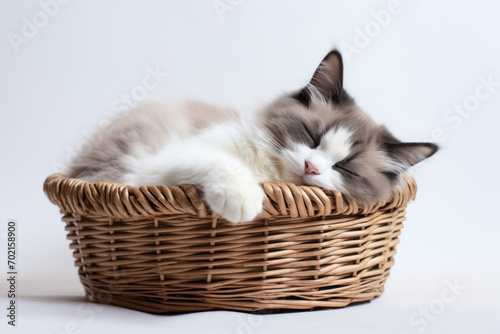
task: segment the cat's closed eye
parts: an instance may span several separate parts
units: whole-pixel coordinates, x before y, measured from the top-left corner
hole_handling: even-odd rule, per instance
[[[309,128],[305,123],[302,123],[303,128],[308,138],[308,143],[307,143],[310,148],[315,148],[319,146],[319,141],[315,135],[314,136],[312,132]]]
[[[345,161],[340,161],[333,165],[332,168],[337,171],[342,173],[343,174],[347,174],[355,177],[359,177],[359,174],[355,173],[352,169],[349,168]]]
[[[338,171],[344,174],[348,173],[347,174],[355,177],[359,177],[360,175],[354,171],[351,165],[352,161],[357,157],[359,153],[356,153],[351,156],[344,159],[336,163],[332,166],[333,169]]]

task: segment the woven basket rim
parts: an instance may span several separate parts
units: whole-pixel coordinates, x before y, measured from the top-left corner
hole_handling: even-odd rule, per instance
[[[120,183],[102,182],[95,183],[68,177],[62,173],[57,173],[50,176],[45,180],[43,189],[51,202],[59,206],[62,212],[79,216],[105,216],[117,219],[123,219],[153,217],[163,215],[191,215],[201,218],[218,218],[203,200],[201,191],[193,185],[163,186],[165,185],[136,187]],[[379,210],[399,207],[406,204],[415,198],[417,188],[415,180],[408,175],[404,175],[402,185],[397,189],[391,198],[369,206],[363,205],[358,203],[348,196],[334,190],[328,190],[313,186],[296,185],[292,183],[278,183],[266,182],[260,183],[265,193],[263,211],[256,219],[268,218],[279,216],[295,218],[300,218],[334,215],[370,214]]]

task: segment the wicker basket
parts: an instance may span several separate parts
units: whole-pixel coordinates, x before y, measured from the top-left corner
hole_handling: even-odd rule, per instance
[[[92,183],[55,174],[46,179],[44,190],[51,201],[60,207],[81,281],[90,301],[112,304],[152,313],[178,313],[217,309],[251,311],[278,309],[302,309],[342,307],[354,302],[369,301],[382,294],[389,272],[404,219],[406,204],[415,197],[416,185],[413,179],[405,177],[404,187],[396,193],[391,201],[364,208],[338,192],[291,184],[266,183],[262,184],[266,194],[263,213],[253,222],[233,225],[212,213],[202,200],[199,191],[192,185],[135,187],[112,183]]]

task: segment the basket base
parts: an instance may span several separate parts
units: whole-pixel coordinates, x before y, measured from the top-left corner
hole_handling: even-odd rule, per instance
[[[249,298],[230,301],[226,299],[203,297],[203,294],[170,294],[167,298],[155,297],[136,297],[134,292],[124,293],[120,285],[109,286],[105,289],[99,289],[88,285],[89,281],[81,277],[85,290],[86,298],[91,302],[122,307],[147,313],[165,315],[215,310],[238,311],[266,314],[271,313],[280,313],[319,309],[340,308],[355,304],[366,303],[383,294],[384,290],[384,285],[389,275],[389,267],[381,274],[362,279],[359,288],[353,297],[353,286],[335,286],[328,289],[328,293],[321,294],[320,298],[313,300],[306,300],[295,297],[264,300],[253,300]],[[319,293],[327,292],[327,288],[321,289],[313,289]],[[325,294],[332,295],[326,299]],[[379,275],[384,276],[381,280]],[[130,294],[135,296],[126,296]]]

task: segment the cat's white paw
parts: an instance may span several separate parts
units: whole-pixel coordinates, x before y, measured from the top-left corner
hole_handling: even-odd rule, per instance
[[[245,182],[234,182],[234,183],[222,185],[220,183],[213,187],[205,187],[205,199],[213,211],[221,215],[225,219],[233,223],[252,221],[262,210],[264,195],[262,188],[257,183]]]

